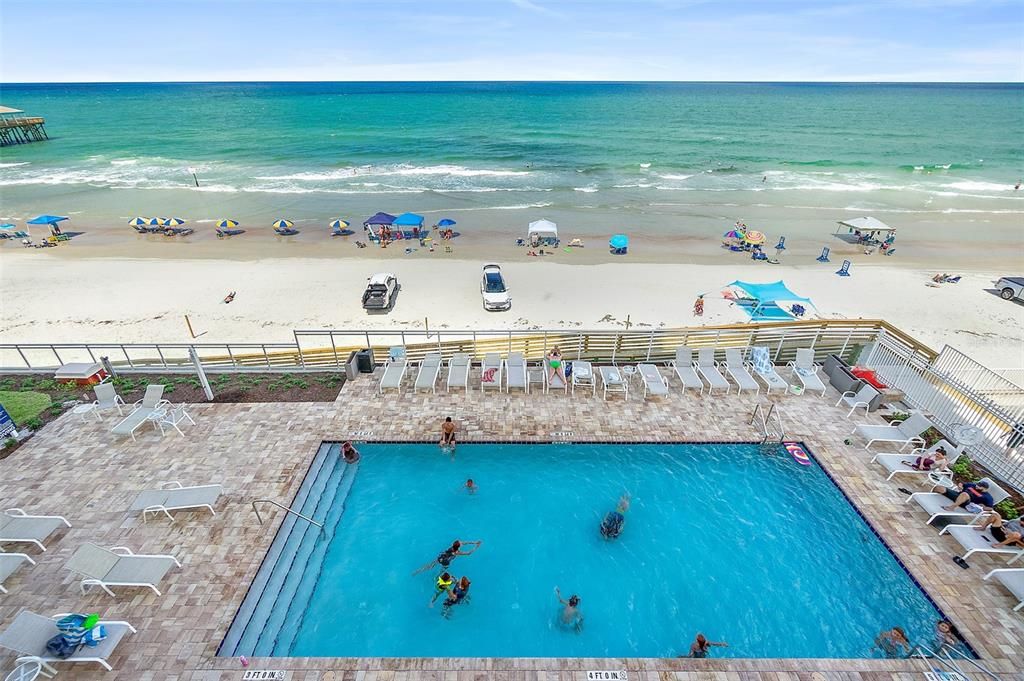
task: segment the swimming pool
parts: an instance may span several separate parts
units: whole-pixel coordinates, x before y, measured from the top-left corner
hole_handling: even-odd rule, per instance
[[[871,648],[878,631],[901,625],[913,641],[931,645],[934,624],[942,615],[817,463],[801,466],[781,446],[742,444],[461,444],[453,461],[433,444],[361,443],[362,462],[350,467],[340,461],[337,444],[323,444],[296,498],[296,508],[325,524],[324,532],[294,517],[287,518],[220,649],[220,655],[341,657],[666,657],[685,654],[696,632],[730,645],[712,652],[721,657],[855,658],[881,656]],[[446,619],[439,604],[429,607],[439,569],[411,575],[456,539],[484,541],[477,553],[455,559],[449,572],[471,578],[470,601],[453,607]],[[625,491],[632,501],[622,536],[612,542],[601,538],[597,526]],[[580,595],[584,624],[580,632],[560,627],[554,588]],[[472,477],[480,489],[469,495],[463,486]]]

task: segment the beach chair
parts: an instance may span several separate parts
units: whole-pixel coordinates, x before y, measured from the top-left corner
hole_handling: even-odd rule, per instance
[[[124,400],[117,394],[115,386],[110,383],[101,383],[92,387],[97,399],[92,404],[92,413],[96,414],[98,418],[101,418],[100,414],[105,411],[116,410],[119,416],[123,416],[123,412],[122,407],[126,406]]]
[[[32,543],[45,553],[46,549],[43,543],[52,533],[62,526],[70,528],[71,524],[63,516],[31,515],[19,508],[8,508],[0,516],[0,545],[11,543]]]
[[[950,510],[943,508],[953,503],[945,496],[935,492],[917,492],[910,495],[905,503],[915,503],[929,514],[928,525],[938,517],[972,520],[985,513],[985,511],[974,512],[961,508]],[[989,484],[988,490],[993,499],[993,505],[998,504],[1010,495],[988,478],[981,479]]]
[[[429,390],[436,394],[436,383],[439,375],[442,362],[442,354],[439,352],[428,352],[420,363],[414,385],[414,392],[421,390]]]
[[[707,382],[709,395],[715,388],[724,389],[727,395],[731,389],[731,385],[720,372],[718,362],[714,360],[715,348],[703,348],[698,351],[698,359],[693,365],[695,370]]]
[[[737,386],[739,394],[745,390],[753,390],[756,396],[760,390],[760,385],[748,371],[748,365],[742,360],[742,352],[736,348],[725,349],[726,361],[722,364]]]
[[[453,387],[460,387],[464,389],[468,395],[469,389],[469,375],[471,363],[471,356],[467,353],[458,353],[448,360],[448,374],[446,386],[447,391],[450,392]]]
[[[878,463],[889,471],[888,480],[899,474],[926,476],[930,471],[920,470],[902,462],[908,461],[912,463],[917,457],[922,456],[926,457],[940,447],[946,452],[949,466],[954,464],[964,451],[963,445],[955,447],[943,439],[927,449],[917,448],[908,453],[878,453],[872,459],[872,463]]]
[[[988,513],[984,513],[977,516],[968,524],[948,524],[940,531],[940,535],[947,534],[953,537],[967,551],[959,557],[965,561],[976,553],[982,553],[1000,556],[1005,556],[1009,558],[1008,564],[1012,564],[1024,556],[1024,548],[1008,546],[997,547],[998,540],[991,534],[989,530],[979,531],[976,526]]]
[[[622,394],[624,399],[628,399],[628,382],[618,367],[612,366],[600,366],[599,371],[603,392],[603,399],[607,400],[609,393],[616,394]]]
[[[176,431],[184,438],[185,435],[180,426],[186,421],[195,426],[195,422],[185,409],[184,404],[165,410],[157,410],[149,420],[153,422],[155,428],[159,429],[161,435],[165,435],[168,430],[172,429]]]
[[[649,396],[664,396],[668,394],[669,390],[668,385],[658,369],[654,364],[646,363],[636,365],[637,372],[640,376],[644,386],[644,400]]]
[[[518,352],[512,352],[504,362],[504,369],[506,385],[506,391],[510,392],[512,388],[520,389],[528,393],[529,389],[529,383],[527,373],[527,364],[522,354]]]
[[[814,353],[813,349],[805,349],[796,350],[796,359],[786,364],[792,369],[793,373],[800,381],[806,391],[820,391],[823,397],[827,388],[818,375],[818,373],[822,367],[814,362]]]
[[[52,663],[98,663],[108,671],[112,671],[112,666],[107,662],[120,642],[127,634],[136,632],[136,628],[124,621],[101,620],[96,624],[105,628],[106,637],[93,646],[83,645],[66,658],[59,658],[51,654],[47,648],[47,642],[59,633],[56,622],[67,615],[62,614],[46,617],[24,609],[17,615],[6,629],[0,633],[0,648],[5,648],[18,654],[38,661],[50,677],[57,672]]]
[[[401,356],[390,357],[384,366],[384,373],[381,378],[378,385],[378,393],[382,395],[385,389],[394,389],[401,393],[401,385],[408,367],[408,361],[404,358],[404,351]]]
[[[0,594],[8,593],[8,591],[3,585],[4,580],[20,568],[22,564],[26,562],[35,566],[36,562],[26,554],[22,553],[6,553],[0,552]]]
[[[773,388],[779,391],[785,392],[789,390],[789,383],[778,374],[777,369],[771,359],[770,353],[767,347],[759,346],[751,347],[751,361],[749,366],[753,371],[755,376],[763,382],[766,388],[766,394],[770,394]]]
[[[158,596],[162,595],[157,586],[173,566],[181,567],[181,563],[173,556],[160,554],[135,554],[126,547],[113,547],[109,550],[92,543],[86,543],[79,547],[65,565],[65,568],[83,577],[80,586],[83,595],[89,586],[99,586],[111,596],[115,595],[110,587],[132,587],[149,588]]]
[[[986,574],[983,579],[987,581],[993,578],[1004,586],[1019,602],[1013,607],[1013,611],[1017,611],[1024,607],[1024,568],[1002,568],[995,569]]]
[[[500,393],[502,384],[502,374],[503,362],[498,353],[487,353],[484,357],[481,370],[481,391],[491,388],[497,389]]]
[[[161,399],[164,388],[164,385],[149,385],[143,399],[136,402],[133,406],[133,411],[126,417],[113,427],[111,433],[118,435],[129,435],[135,440],[135,431],[145,422],[162,416],[157,413],[170,405],[169,401]]]
[[[847,391],[843,392],[836,404],[837,407],[843,404],[850,407],[850,409],[846,416],[849,420],[857,408],[863,408],[865,413],[865,418],[867,416],[869,407],[872,400],[881,393],[871,385],[866,383],[857,391]]]
[[[683,390],[690,389],[695,389],[702,393],[704,389],[704,383],[698,375],[694,367],[693,357],[693,353],[691,349],[685,346],[681,346],[676,349],[676,356],[675,360],[669,363],[683,384]]]
[[[184,487],[177,481],[161,484],[159,489],[147,490],[140,493],[130,507],[130,511],[142,511],[144,523],[148,521],[149,514],[163,513],[173,523],[174,519],[171,515],[170,511],[185,510],[206,509],[215,516],[214,506],[223,492],[222,486],[218,484]]]
[[[574,396],[576,387],[581,387],[581,389],[589,387],[591,389],[592,397],[596,395],[596,390],[597,386],[595,374],[591,363],[583,360],[576,360],[571,362],[571,391]]]
[[[556,371],[552,372],[549,362],[546,360],[541,363],[541,370],[543,373],[545,384],[545,391],[556,390],[560,390],[567,394],[569,393],[571,378],[567,377],[563,377],[563,374]],[[562,366],[564,371],[567,363],[563,362]]]
[[[859,425],[851,432],[867,440],[864,448],[869,450],[873,443],[878,442],[901,444],[899,451],[903,451],[907,445],[917,442],[922,446],[926,443],[920,436],[934,425],[920,413],[912,415],[904,421],[896,425]]]

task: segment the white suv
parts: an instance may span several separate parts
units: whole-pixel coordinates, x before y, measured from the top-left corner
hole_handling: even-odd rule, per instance
[[[495,264],[485,264],[483,268],[481,284],[481,292],[484,309],[490,311],[501,311],[510,309],[512,303],[511,298],[499,265]]]

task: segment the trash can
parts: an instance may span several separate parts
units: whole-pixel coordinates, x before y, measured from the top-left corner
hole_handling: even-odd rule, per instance
[[[357,359],[358,369],[360,373],[373,373],[375,364],[372,348],[366,348],[357,352]]]

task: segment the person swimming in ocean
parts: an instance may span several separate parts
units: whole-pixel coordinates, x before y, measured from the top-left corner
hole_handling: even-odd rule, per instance
[[[567,601],[561,595],[559,587],[555,586],[555,594],[559,601],[564,607],[559,616],[559,621],[562,626],[566,628],[571,628],[578,632],[581,631],[583,623],[583,616],[579,609],[580,599],[576,594],[572,594]]]
[[[475,552],[482,545],[482,540],[470,541],[465,541],[455,540],[450,547],[441,552],[436,559],[416,570],[412,575],[416,575],[438,565],[444,568],[450,567],[449,566],[456,556],[468,556]],[[472,546],[473,548],[467,551],[460,550],[464,546]]]
[[[600,532],[603,537],[607,539],[613,539],[618,537],[621,533],[624,527],[625,518],[624,515],[629,509],[630,505],[630,499],[628,494],[623,494],[620,498],[615,510],[608,513],[603,520],[600,526]]]

